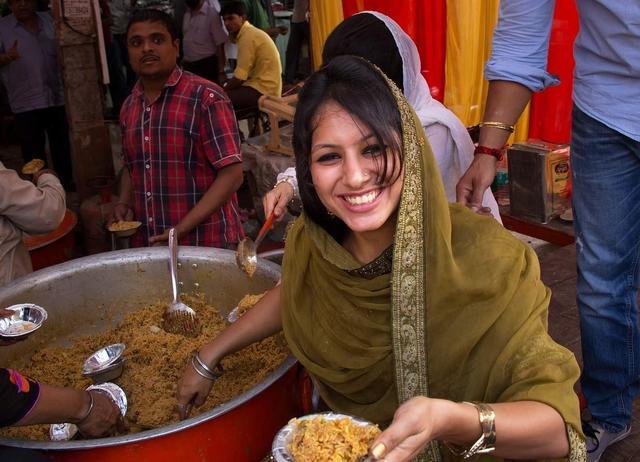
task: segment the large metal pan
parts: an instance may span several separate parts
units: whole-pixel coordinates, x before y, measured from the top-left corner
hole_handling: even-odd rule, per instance
[[[91,460],[109,462],[217,461],[256,462],[268,454],[273,436],[293,416],[300,415],[308,404],[308,387],[300,367],[290,356],[271,374],[252,389],[229,402],[191,419],[161,428],[130,435],[83,441],[57,442],[27,441],[0,437],[0,445],[4,445],[43,450],[55,461],[73,462]],[[75,336],[99,331],[119,321],[125,313],[158,299],[170,299],[167,248],[144,248],[105,253],[78,259],[35,272],[0,289],[0,307],[23,302],[33,302],[46,308],[50,316],[46,325],[26,341],[18,345],[0,348],[0,366],[18,355],[26,355],[49,342],[65,342]],[[219,308],[224,316],[246,293],[258,293],[274,286],[280,275],[279,266],[262,258],[253,277],[249,279],[236,265],[234,252],[218,249],[191,247],[181,247],[179,277],[184,292],[199,291],[205,294],[208,301]]]

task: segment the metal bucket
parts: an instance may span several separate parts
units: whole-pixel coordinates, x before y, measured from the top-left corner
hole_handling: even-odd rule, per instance
[[[212,461],[257,462],[269,453],[272,440],[277,431],[292,417],[302,414],[310,399],[304,373],[293,357],[289,357],[271,374],[249,391],[218,407],[191,419],[156,429],[129,435],[82,441],[57,442],[31,441],[0,438],[0,445],[44,450],[53,461],[156,462],[184,460],[193,461]],[[167,248],[144,248],[105,253],[78,259],[35,272],[0,289],[0,307],[28,301],[45,307],[49,315],[47,322],[36,334],[17,345],[0,348],[0,366],[20,355],[28,357],[44,343],[64,341],[77,336],[97,332],[118,322],[124,314],[159,299],[170,299]],[[280,275],[279,266],[262,258],[251,280],[236,266],[234,251],[194,247],[179,247],[179,277],[184,292],[201,291],[207,300],[226,315],[246,293],[259,293],[274,286]]]

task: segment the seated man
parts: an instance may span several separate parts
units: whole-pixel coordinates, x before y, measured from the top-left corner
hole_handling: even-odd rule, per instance
[[[114,211],[115,219],[125,219],[135,215],[142,225],[132,239],[132,247],[167,243],[170,228],[175,228],[181,245],[189,245],[234,248],[243,237],[236,192],[243,182],[242,161],[237,126],[230,101],[218,85],[181,69],[176,63],[179,52],[176,23],[171,16],[156,10],[136,11],[128,24],[127,39],[130,62],[139,79],[130,95],[123,105],[120,117],[124,163],[119,199]]]
[[[57,228],[64,216],[66,209],[64,188],[52,170],[41,170],[34,175],[33,183],[20,178],[16,171],[6,168],[0,162],[0,287],[19,277],[32,272],[32,266],[29,254],[22,242],[23,232],[34,233],[45,233],[50,232]]]
[[[221,15],[232,42],[236,42],[238,46],[238,58],[233,78],[222,85],[229,96],[236,112],[246,108],[257,107],[259,98],[263,95],[280,97],[282,89],[282,70],[279,54],[275,44],[268,34],[252,25],[246,18],[245,8],[241,2],[232,2],[221,8]]]

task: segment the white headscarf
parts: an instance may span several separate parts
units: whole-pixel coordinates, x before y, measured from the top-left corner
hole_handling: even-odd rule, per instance
[[[381,13],[374,11],[363,11],[358,14],[368,13],[381,20],[392,34],[403,63],[403,85],[404,95],[415,111],[425,129],[426,136],[429,140],[444,182],[447,197],[450,202],[456,202],[456,185],[473,160],[474,146],[467,130],[457,116],[438,101],[431,96],[427,82],[421,72],[421,65],[420,58],[416,45],[412,40],[393,19]],[[498,206],[491,190],[486,189],[483,199],[483,206],[490,207],[494,217],[501,223]],[[448,130],[448,138],[430,136],[429,126],[439,125]]]

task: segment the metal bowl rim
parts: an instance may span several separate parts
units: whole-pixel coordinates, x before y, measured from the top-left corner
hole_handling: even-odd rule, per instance
[[[0,332],[0,338],[4,338],[13,339],[24,337],[30,335],[41,327],[48,318],[48,314],[46,310],[42,307],[36,304],[32,303],[18,303],[20,304],[15,304],[8,307],[5,309],[15,311],[19,309],[22,309],[27,307],[33,309],[41,314],[42,318],[39,323],[33,323],[34,327],[30,330],[14,334],[4,333]]]
[[[101,348],[95,351],[84,360],[82,371],[82,375],[87,377],[104,372],[113,369],[109,366],[114,366],[119,360],[123,359],[123,353],[127,346],[123,343],[115,343]],[[119,353],[115,356],[110,358],[106,363],[100,365],[99,368],[88,368],[87,365],[88,361],[95,356],[101,351],[106,350],[111,347],[115,347],[120,349]]]

